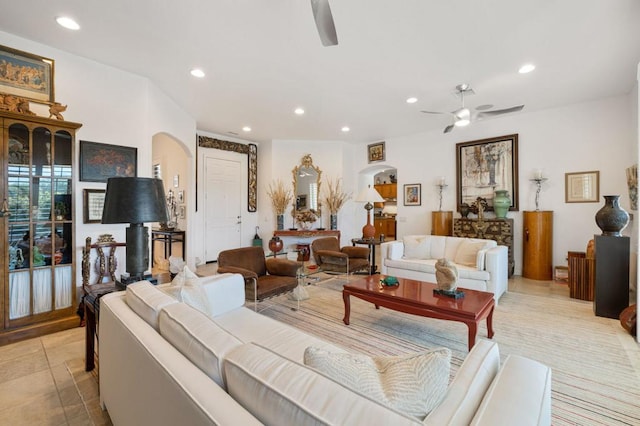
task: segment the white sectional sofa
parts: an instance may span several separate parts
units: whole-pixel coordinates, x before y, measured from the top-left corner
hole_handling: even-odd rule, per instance
[[[386,242],[381,244],[381,274],[435,283],[435,264],[438,259],[445,258],[455,263],[459,274],[458,287],[489,292],[493,293],[496,303],[507,290],[508,280],[508,248],[490,240],[443,236],[421,235],[407,235],[402,240]]]
[[[386,407],[365,395],[357,393],[304,365],[303,355],[307,347],[316,346],[332,352],[345,353],[343,349],[264,316],[244,306],[244,281],[240,275],[225,274],[205,280],[202,289],[208,316],[146,282],[129,285],[126,291],[106,295],[101,299],[99,360],[100,398],[115,425],[247,425],[258,424],[281,425],[359,424],[376,425],[549,425],[551,412],[550,403],[551,372],[549,368],[535,361],[512,355],[501,364],[497,344],[484,340],[479,341],[468,355],[437,407],[422,421]]]

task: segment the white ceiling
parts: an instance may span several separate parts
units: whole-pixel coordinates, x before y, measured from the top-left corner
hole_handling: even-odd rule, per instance
[[[477,93],[467,99],[467,107],[489,104],[502,108],[524,103],[526,108],[520,113],[629,93],[636,83],[636,69],[640,59],[640,0],[330,0],[340,45],[323,48],[316,30],[309,0],[114,0],[104,1],[82,0],[0,0],[0,30],[148,77],[197,120],[198,129],[223,134],[234,132],[248,140],[292,139],[370,141],[440,129],[450,124],[450,116],[421,114],[420,110],[453,111],[460,105],[453,93],[456,85],[467,81]],[[57,26],[54,17],[67,14],[77,20],[82,30],[73,32]],[[537,65],[535,72],[521,76],[516,70],[527,61]],[[201,67],[208,75],[200,81],[188,74],[192,67]],[[297,117],[292,111],[301,105],[307,113]],[[411,95],[420,99],[411,106],[404,101]],[[346,125],[352,129],[347,135],[339,130]],[[244,124],[254,129],[249,134],[242,131]]]

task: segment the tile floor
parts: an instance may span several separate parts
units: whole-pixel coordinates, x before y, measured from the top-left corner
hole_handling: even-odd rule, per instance
[[[99,404],[98,387],[95,374],[84,372],[84,328],[73,329],[0,347],[0,425],[111,425],[108,414],[102,411]],[[509,290],[517,292],[557,298],[569,298],[569,292],[566,283],[550,281],[537,281],[515,276],[509,280]],[[197,272],[203,276],[215,272],[215,263],[199,267]]]

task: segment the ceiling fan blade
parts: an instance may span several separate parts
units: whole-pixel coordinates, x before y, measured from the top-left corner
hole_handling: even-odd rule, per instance
[[[311,0],[311,4],[316,25],[323,46],[330,46],[337,45],[338,43],[337,35],[330,7],[328,0]]]
[[[477,119],[481,119],[487,117],[491,117],[503,114],[511,113],[521,111],[524,107],[524,105],[518,105],[520,106],[516,106],[508,108],[498,110],[486,111],[478,112],[476,116]]]
[[[451,132],[453,130],[454,126],[453,124],[446,126],[443,132],[444,133],[446,134],[447,133]]]
[[[431,111],[421,110],[422,113],[433,114],[450,114],[447,112],[441,112]]]

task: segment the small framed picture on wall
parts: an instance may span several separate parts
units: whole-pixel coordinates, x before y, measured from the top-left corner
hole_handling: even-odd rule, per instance
[[[404,206],[421,206],[421,184],[404,184]]]
[[[368,145],[368,161],[369,163],[381,161],[385,161],[385,142],[384,141],[371,144]]]

